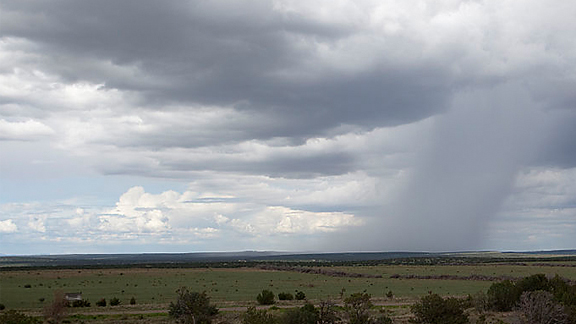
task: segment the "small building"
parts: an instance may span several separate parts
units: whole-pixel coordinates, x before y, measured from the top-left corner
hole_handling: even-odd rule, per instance
[[[65,299],[68,301],[78,301],[82,300],[82,293],[80,292],[76,293],[65,293]]]

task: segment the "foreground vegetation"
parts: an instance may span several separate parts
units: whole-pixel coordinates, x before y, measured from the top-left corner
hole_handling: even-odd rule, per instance
[[[497,323],[502,320],[507,323],[516,323],[520,318],[529,319],[535,324],[542,311],[534,311],[535,305],[548,305],[546,312],[559,319],[548,323],[576,323],[576,289],[568,280],[576,280],[575,262],[557,262],[453,264],[420,265],[394,264],[361,266],[300,267],[291,265],[265,269],[261,267],[241,268],[205,268],[201,269],[167,268],[61,269],[57,270],[41,269],[0,271],[0,306],[7,308],[0,315],[19,317],[21,322],[47,319],[46,311],[56,301],[55,292],[82,292],[83,301],[72,304],[66,310],[66,321],[73,323],[100,323],[111,322],[134,323],[172,323],[180,318],[174,306],[185,296],[191,300],[209,300],[212,311],[202,316],[202,321],[218,323],[295,323],[331,323],[328,318],[340,323],[405,323],[409,321],[423,323]],[[446,309],[446,314],[425,314],[428,309]],[[506,318],[512,310],[514,320]],[[3,316],[0,323],[9,323]],[[442,320],[428,319],[428,315]]]
[[[322,274],[287,271],[271,271],[254,268],[155,269],[150,268],[110,269],[85,269],[4,271],[0,272],[1,293],[0,302],[10,308],[33,309],[41,309],[52,296],[54,291],[73,292],[82,292],[83,297],[93,304],[102,299],[118,298],[122,305],[130,305],[130,299],[134,297],[137,305],[165,305],[172,301],[174,292],[181,286],[187,286],[199,291],[206,291],[217,304],[230,305],[244,305],[249,302],[263,289],[294,294],[296,290],[304,291],[309,299],[313,300],[335,298],[344,292],[366,291],[375,298],[386,298],[386,294],[391,291],[396,298],[413,298],[426,294],[431,291],[443,296],[463,296],[481,291],[486,291],[493,281],[470,280],[470,275],[488,275],[498,278],[523,277],[538,273],[553,276],[557,274],[565,278],[576,280],[576,267],[563,267],[551,265],[476,264],[478,265],[432,265],[428,266],[408,265],[356,266],[330,267],[326,269],[353,274],[361,273],[376,275],[380,277],[336,277]],[[448,279],[440,279],[440,275],[454,275]],[[405,275],[414,275],[413,279],[406,279]],[[457,281],[458,275],[463,279]]]

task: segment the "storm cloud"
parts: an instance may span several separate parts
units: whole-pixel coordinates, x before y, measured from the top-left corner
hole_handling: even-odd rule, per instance
[[[550,187],[565,189],[550,195],[570,196],[576,157],[576,5],[565,1],[540,2],[490,1],[249,1],[4,1],[0,5],[0,135],[2,191],[0,221],[6,253],[37,253],[31,233],[40,233],[60,252],[69,251],[77,238],[86,243],[106,237],[115,251],[114,242],[127,242],[133,251],[172,251],[245,249],[322,250],[423,250],[568,248],[576,244],[576,218],[570,198],[527,210],[525,184],[531,176],[556,175],[553,180],[541,182],[543,196]],[[128,211],[114,207],[134,191],[149,199],[137,199]],[[542,230],[546,221],[565,225],[556,240]],[[57,188],[57,193],[47,193],[47,180]],[[549,210],[563,210],[561,216],[549,214]]]

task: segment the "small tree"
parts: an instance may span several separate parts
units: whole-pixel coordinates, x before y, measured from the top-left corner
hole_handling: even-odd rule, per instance
[[[492,309],[499,311],[510,311],[516,305],[519,300],[520,294],[517,288],[514,283],[508,280],[504,280],[504,281],[497,283],[491,285],[487,292],[488,301]]]
[[[169,308],[169,316],[176,319],[181,323],[186,324],[210,324],[213,316],[218,313],[218,309],[214,306],[210,304],[210,299],[205,292],[200,293],[196,292],[191,292],[185,287],[181,287],[176,291],[178,295],[176,303],[170,303]]]
[[[563,296],[571,295],[570,294],[571,287],[568,280],[563,278],[556,274],[554,277],[549,280],[550,292],[554,295],[557,300],[561,300]],[[574,301],[575,305],[576,303],[576,298]]]
[[[248,307],[247,312],[243,314],[242,319],[242,324],[276,324],[276,319],[266,310],[257,310],[254,306]]]
[[[85,299],[80,299],[82,300],[74,300],[72,303],[72,307],[90,307],[91,305],[89,301]]]
[[[294,298],[294,296],[290,293],[282,292],[278,294],[278,299],[281,300],[293,300]]]
[[[370,315],[369,311],[372,306],[370,299],[371,295],[364,293],[355,293],[344,299],[345,307],[345,311],[349,320],[349,324],[366,324],[370,323]]]
[[[300,291],[296,291],[295,295],[295,299],[298,300],[302,300],[306,299],[306,296],[304,292]]]
[[[319,302],[318,311],[318,324],[332,324],[336,323],[339,319],[336,313],[336,306],[332,301],[328,300],[323,300]]]
[[[114,297],[110,299],[110,306],[116,306],[120,305],[121,301],[118,298]]]
[[[521,295],[520,302],[520,308],[526,319],[528,324],[560,324],[567,323],[567,315],[564,311],[564,307],[553,300],[554,296],[550,292],[544,291],[535,291],[531,292],[525,292]]]
[[[274,304],[275,301],[274,300],[275,296],[274,293],[268,290],[262,290],[262,292],[261,293],[257,295],[257,302],[261,305],[270,305]]]
[[[107,303],[105,298],[102,298],[96,302],[96,305],[100,307],[105,307]]]
[[[468,315],[464,314],[464,308],[461,302],[454,298],[450,298],[444,299],[436,294],[431,294],[420,298],[422,299],[411,307],[411,311],[414,313],[415,317],[410,320],[411,323],[428,324],[462,324],[469,323]]]
[[[44,308],[44,315],[45,319],[49,322],[58,324],[61,323],[66,316],[67,310],[69,304],[65,297],[65,293],[58,291],[54,293],[54,298],[52,303]]]
[[[132,297],[130,300],[130,305],[135,305],[136,303],[135,297]]]

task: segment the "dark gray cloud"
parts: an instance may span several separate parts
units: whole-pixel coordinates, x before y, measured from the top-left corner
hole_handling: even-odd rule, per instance
[[[536,156],[532,162],[534,165],[565,168],[570,168],[576,166],[576,141],[573,140],[576,138],[576,110],[566,110],[564,111],[556,111],[553,113],[554,117],[546,132],[541,133],[540,136],[546,138],[546,142]]]
[[[0,52],[0,144],[13,158],[2,163],[13,174],[34,174],[32,163],[19,163],[36,145],[51,155],[64,173],[68,164],[79,164],[100,174],[172,181],[192,181],[203,175],[211,180],[195,189],[260,203],[258,221],[266,222],[265,211],[296,210],[307,217],[326,217],[306,211],[358,216],[356,231],[322,235],[326,249],[462,249],[479,247],[505,209],[507,223],[519,213],[524,226],[540,209],[524,215],[519,206],[527,206],[521,175],[557,179],[551,187],[562,187],[562,177],[576,166],[576,70],[575,3],[565,2],[465,1],[429,3],[414,1],[391,2],[237,1],[27,1],[5,0],[0,5],[2,14]],[[1,219],[10,231],[37,223],[22,220]],[[269,206],[263,199],[273,183],[282,183]],[[569,203],[560,202],[545,208],[559,209],[573,219]],[[248,186],[219,182],[220,178],[242,179]],[[300,187],[308,199],[290,200]],[[543,223],[571,223],[553,216]],[[236,210],[237,226],[249,226]],[[202,229],[193,229],[197,235],[209,235],[213,229]],[[361,204],[347,202],[348,191]],[[555,172],[532,175],[541,168]],[[535,234],[526,229],[513,235]],[[166,191],[158,200],[174,195]],[[240,195],[249,186],[250,195]],[[515,199],[515,208],[505,206]]]
[[[193,104],[233,106],[236,110],[258,113],[265,124],[245,129],[251,138],[290,137],[306,137],[318,135],[344,123],[361,125],[369,128],[401,124],[428,117],[444,109],[451,91],[450,76],[435,63],[399,69],[382,54],[381,63],[357,73],[343,73],[323,64],[317,56],[320,46],[336,46],[355,32],[354,27],[330,23],[320,23],[295,14],[285,14],[275,11],[270,2],[256,2],[248,6],[238,3],[216,4],[201,2],[134,2],[68,1],[23,3],[10,1],[3,4],[4,18],[3,28],[5,37],[24,38],[39,44],[39,50],[49,52],[49,68],[68,80],[105,83],[107,87],[136,92],[143,96],[140,103],[159,109],[167,109],[170,104]],[[98,62],[108,62],[113,65],[132,69],[158,82],[143,83],[140,77],[127,78],[94,66]],[[354,61],[355,50],[348,48],[350,59]],[[360,58],[364,50],[360,43],[357,54]]]

